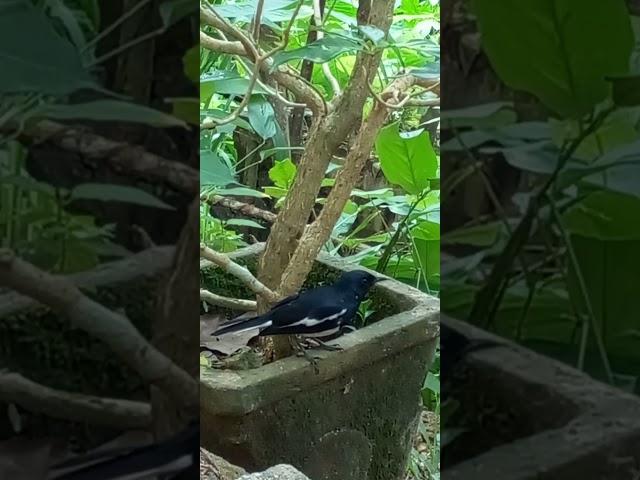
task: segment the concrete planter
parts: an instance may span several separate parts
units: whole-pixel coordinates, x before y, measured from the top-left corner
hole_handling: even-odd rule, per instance
[[[503,347],[475,352],[469,355],[454,381],[453,394],[469,417],[467,438],[461,437],[442,450],[442,476],[448,479],[552,480],[573,478],[585,480],[617,480],[636,478],[640,467],[640,399],[596,381],[572,368],[507,341]],[[497,338],[471,326],[443,317],[442,322],[471,338]]]
[[[318,352],[320,373],[316,375],[305,359],[294,357],[283,359],[256,369],[237,372],[206,369],[201,371],[201,443],[205,448],[250,471],[260,470],[279,463],[290,463],[314,480],[405,480],[406,464],[420,409],[419,394],[427,367],[431,360],[437,343],[439,312],[439,301],[399,282],[387,281],[375,287],[371,295],[389,315],[365,328],[344,336],[337,341],[345,350],[338,352]],[[316,278],[329,278],[348,268],[332,258],[322,256],[314,269]]]

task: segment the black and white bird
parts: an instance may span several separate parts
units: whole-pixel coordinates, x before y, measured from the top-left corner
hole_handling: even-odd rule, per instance
[[[259,329],[259,336],[283,335],[297,335],[318,340],[334,336],[347,330],[355,330],[354,322],[360,305],[373,285],[387,278],[377,277],[363,270],[356,270],[345,273],[332,285],[313,288],[286,298],[277,303],[265,314],[228,323],[212,333],[213,337],[231,333],[236,333]]]

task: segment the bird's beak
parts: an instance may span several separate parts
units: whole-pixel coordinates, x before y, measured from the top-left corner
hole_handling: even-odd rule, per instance
[[[388,279],[384,277],[376,277],[376,280],[375,278],[374,284],[376,284],[380,282],[387,281]]]

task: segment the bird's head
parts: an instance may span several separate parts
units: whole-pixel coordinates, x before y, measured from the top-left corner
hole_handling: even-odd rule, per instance
[[[342,288],[351,290],[355,292],[359,298],[364,298],[372,286],[377,282],[387,280],[383,277],[378,277],[362,270],[356,270],[343,273],[336,284],[338,286]]]

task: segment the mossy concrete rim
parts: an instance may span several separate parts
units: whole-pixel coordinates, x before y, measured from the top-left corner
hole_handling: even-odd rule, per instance
[[[315,374],[308,361],[304,358],[288,357],[255,369],[240,371],[217,370],[208,368],[201,369],[200,382],[201,387],[200,394],[201,405],[206,405],[207,412],[214,415],[245,415],[263,406],[295,394],[396,354],[401,351],[437,338],[439,334],[439,300],[400,282],[390,279],[375,286],[373,292],[391,298],[401,311],[355,332],[344,335],[332,343],[340,345],[344,350],[336,352],[314,350],[313,354],[318,357],[319,374]],[[316,261],[330,268],[343,271],[366,268],[349,264],[322,253]],[[247,250],[247,255],[254,255],[260,249],[254,245]],[[241,258],[243,254],[237,253],[234,258]]]
[[[490,339],[502,343],[502,347],[489,350],[480,350],[470,354],[468,360],[475,370],[492,371],[494,376],[500,375],[514,385],[529,384],[544,392],[554,407],[562,406],[566,411],[561,416],[561,425],[540,431],[531,435],[497,447],[475,456],[444,470],[448,478],[464,480],[470,478],[502,478],[510,480],[530,480],[534,478],[597,478],[593,476],[586,477],[585,472],[594,473],[587,468],[582,472],[579,466],[582,462],[595,464],[599,468],[607,464],[608,452],[615,451],[621,457],[631,455],[640,438],[640,400],[636,396],[592,379],[588,375],[558,361],[538,354],[515,343],[501,338],[463,322],[444,316],[440,321],[471,339]],[[513,389],[514,397],[511,402],[522,406],[522,414],[542,416],[549,415],[548,405],[517,396],[517,389]],[[621,478],[615,474],[608,478]]]

